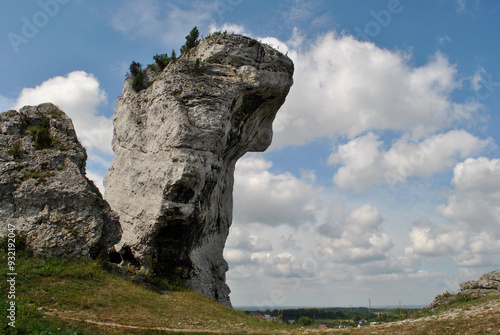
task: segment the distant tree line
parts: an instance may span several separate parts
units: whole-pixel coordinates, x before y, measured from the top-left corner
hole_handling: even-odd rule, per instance
[[[272,315],[273,317],[282,313],[284,320],[298,320],[302,317],[308,317],[312,319],[323,319],[346,320],[351,320],[358,317],[361,319],[371,319],[378,316],[374,312],[367,309],[362,308],[358,309],[328,308],[301,308],[297,309],[273,310],[267,310],[260,313]]]
[[[308,318],[313,322],[316,320],[335,320],[339,321],[344,320],[350,320],[356,323],[361,320],[380,322],[390,322],[403,319],[413,314],[418,312],[418,310],[396,308],[398,309],[384,308],[368,308],[361,307],[357,308],[305,308],[276,310],[271,310],[246,312],[252,314],[258,313],[267,314],[276,317],[282,317],[284,321],[294,320],[301,324],[309,323]]]

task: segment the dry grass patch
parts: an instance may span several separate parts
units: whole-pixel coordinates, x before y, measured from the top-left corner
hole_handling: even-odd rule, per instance
[[[242,312],[233,310],[191,291],[175,292],[162,296],[154,286],[135,283],[107,271],[105,262],[60,260],[48,257],[34,258],[26,252],[20,252],[16,261],[17,276],[16,281],[16,328],[6,327],[0,330],[1,334],[67,334],[76,335],[93,334],[279,334],[481,334],[500,334],[500,296],[486,298],[470,302],[463,302],[451,307],[443,308],[435,312],[425,312],[418,318],[358,329],[322,330],[312,327],[301,327],[269,322],[246,315]],[[0,302],[0,309],[4,315],[8,302],[3,298]],[[0,290],[5,293],[8,289],[7,281],[0,281]],[[0,257],[2,264],[6,264],[6,254],[0,249]],[[5,276],[6,266],[1,269]]]
[[[7,334],[42,334],[42,330],[49,334],[166,334],[179,332],[214,333],[247,333],[266,334],[275,329],[284,330],[286,325],[271,324],[246,315],[242,312],[233,310],[191,291],[175,292],[165,295],[159,294],[154,286],[135,283],[113,274],[105,270],[105,264],[95,261],[80,261],[63,260],[47,257],[38,258],[24,255],[17,260],[18,272],[17,284],[19,288],[17,302],[23,311],[18,317],[19,328],[8,330]],[[47,324],[53,324],[56,331],[46,332]],[[5,283],[1,283],[1,289],[6,289]],[[6,254],[0,254],[3,259]]]

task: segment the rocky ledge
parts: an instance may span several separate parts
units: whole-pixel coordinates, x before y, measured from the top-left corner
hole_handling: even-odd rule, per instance
[[[232,220],[232,197],[235,162],[247,152],[265,150],[272,141],[272,123],[292,84],[293,64],[290,59],[276,50],[255,40],[239,35],[221,34],[204,39],[194,48],[158,73],[151,69],[145,70],[146,88],[137,92],[132,87],[132,78],[127,79],[115,108],[113,148],[115,155],[105,179],[106,199],[119,216],[123,231],[122,239],[116,247],[115,261],[156,275],[179,278],[191,288],[222,303],[230,305],[229,290],[225,282],[225,274],[228,268],[222,254]]]
[[[471,280],[459,284],[460,292],[455,294],[445,293],[436,296],[429,306],[429,309],[434,309],[440,306],[445,306],[463,300],[471,300],[490,295],[500,295],[500,271],[493,271],[482,275],[478,280]]]
[[[35,254],[46,254],[58,257],[80,258],[99,257],[120,240],[121,230],[118,218],[103,199],[97,187],[86,176],[86,151],[78,141],[71,119],[55,105],[47,103],[36,106],[25,106],[18,111],[12,110],[0,114],[0,235],[5,235],[9,232],[25,232],[29,245]]]

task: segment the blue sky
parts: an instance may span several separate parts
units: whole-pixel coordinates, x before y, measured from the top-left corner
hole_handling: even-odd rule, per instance
[[[250,35],[287,53],[295,63],[294,85],[274,124],[274,141],[267,153],[246,155],[236,166],[234,197],[234,220],[224,254],[231,268],[227,274],[233,305],[264,307],[293,306],[351,306],[382,305],[427,305],[438,292],[458,290],[458,283],[500,267],[500,156],[499,145],[500,105],[500,3],[490,0],[396,1],[298,0],[276,1],[223,0],[207,1],[109,1],[47,0],[33,1],[3,0],[0,15],[0,74],[0,110],[53,101],[73,118],[79,137],[89,152],[88,174],[102,189],[102,180],[111,159],[112,114],[131,60],[149,64],[154,54],[178,50],[188,32],[196,25],[204,36],[215,29]]]

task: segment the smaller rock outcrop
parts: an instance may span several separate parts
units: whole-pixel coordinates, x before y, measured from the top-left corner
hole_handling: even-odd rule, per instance
[[[87,153],[78,140],[71,120],[66,114],[53,104],[47,103],[36,106],[25,106],[18,111],[12,110],[0,114],[0,235],[5,235],[10,231],[25,232],[28,244],[35,254],[46,254],[58,257],[97,257],[120,240],[121,228],[117,216],[113,213],[92,181],[85,177]]]
[[[457,294],[445,293],[439,295],[433,300],[429,306],[430,309],[434,309],[440,306],[450,305],[459,301],[463,301],[476,299],[490,295],[500,295],[500,271],[493,271],[482,275],[478,280],[471,280],[459,284],[460,290]]]
[[[476,296],[482,296],[492,294],[500,294],[500,271],[494,271],[489,273],[484,274],[477,280],[472,280],[464,282],[459,285],[462,292]]]

